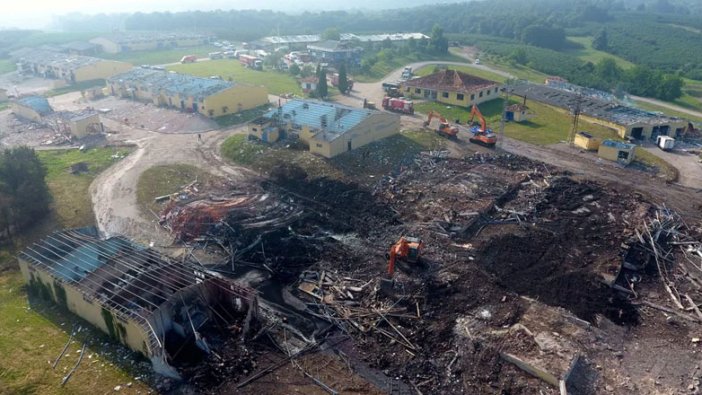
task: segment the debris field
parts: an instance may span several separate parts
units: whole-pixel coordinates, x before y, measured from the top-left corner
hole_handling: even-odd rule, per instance
[[[202,392],[247,391],[286,363],[298,368],[301,377],[324,392],[354,392],[355,386],[324,373],[313,374],[295,362],[314,352],[331,353],[379,391],[387,393],[470,393],[555,394],[567,388],[567,393],[648,393],[662,387],[683,390],[700,385],[696,369],[680,373],[672,367],[675,361],[694,361],[699,341],[694,334],[702,320],[697,304],[702,300],[702,252],[700,224],[687,224],[671,209],[629,189],[576,178],[548,165],[512,155],[476,154],[455,160],[441,153],[426,153],[394,175],[381,178],[371,187],[328,178],[317,178],[294,166],[277,167],[268,178],[174,198],[165,205],[161,223],[196,255],[215,255],[204,265],[258,288],[264,312],[259,333],[248,340],[257,351],[217,379],[190,381]],[[402,236],[418,237],[425,243],[420,262],[402,264],[388,283],[386,252]],[[648,338],[668,344],[665,351],[638,346]],[[218,354],[241,350],[233,345]],[[274,364],[265,355],[279,355]],[[201,378],[203,373],[190,372],[190,376]]]

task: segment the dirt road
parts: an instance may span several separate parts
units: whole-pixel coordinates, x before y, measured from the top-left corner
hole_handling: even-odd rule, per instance
[[[250,175],[247,170],[228,165],[218,156],[219,146],[226,138],[241,131],[236,129],[214,131],[202,133],[202,142],[198,141],[197,135],[189,134],[164,134],[131,128],[112,120],[104,120],[107,127],[121,132],[111,139],[118,142],[134,143],[138,147],[136,151],[101,174],[92,182],[90,190],[99,229],[107,235],[123,234],[141,242],[159,244],[170,244],[171,238],[158,224],[154,215],[141,213],[137,205],[136,191],[139,178],[144,171],[153,166],[179,163],[193,165],[218,176],[226,176],[232,180],[243,179]]]
[[[631,95],[630,98],[634,100],[643,102],[651,104],[673,110],[679,112],[694,116],[702,119],[702,112],[692,110],[672,104],[654,99],[645,97],[635,96]]]

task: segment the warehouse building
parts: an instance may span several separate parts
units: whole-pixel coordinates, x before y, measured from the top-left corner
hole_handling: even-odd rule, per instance
[[[165,260],[156,252],[134,243],[123,237],[100,239],[96,228],[84,228],[55,233],[25,249],[18,257],[21,272],[27,283],[30,294],[52,301],[87,321],[131,349],[150,358],[155,372],[178,379],[179,373],[172,365],[179,350],[187,345],[206,351],[210,345],[199,333],[215,323],[227,325],[223,320],[236,320],[245,329],[257,310],[254,291],[184,263]],[[226,319],[217,310],[226,312]]]
[[[127,72],[112,77],[107,80],[107,88],[110,94],[125,98],[153,103],[160,106],[178,109],[182,111],[198,113],[208,117],[216,117],[239,112],[268,104],[268,93],[264,87],[247,85],[218,79],[205,78],[159,70],[140,68],[135,68]]]
[[[550,86],[525,83],[517,83],[509,87],[510,93],[549,105],[564,112],[572,113],[576,107],[580,106],[580,119],[595,124],[607,127],[615,131],[620,138],[626,139],[631,138],[639,140],[649,139],[654,141],[659,134],[678,138],[686,131],[688,122],[683,119],[665,116],[659,113],[653,113],[622,105],[617,102],[608,94],[586,89],[575,89],[573,84],[567,84],[568,89],[561,89]]]
[[[309,100],[292,100],[250,123],[248,127],[250,135],[267,142],[274,142],[285,136],[297,137],[308,145],[310,152],[329,158],[399,133],[400,129],[400,115],[390,113],[356,108],[335,104]]]
[[[496,82],[487,80],[462,72],[454,70],[442,70],[430,75],[401,82],[400,89],[406,97],[425,99],[456,106],[467,107],[480,104],[484,102],[498,98],[500,85]]]
[[[116,53],[132,51],[156,50],[189,47],[208,44],[213,36],[193,33],[171,32],[132,32],[128,33],[122,32],[90,39],[90,43],[99,45],[104,52],[109,53]]]
[[[327,40],[307,45],[307,48],[311,56],[316,60],[320,62],[326,62],[334,64],[345,63],[356,65],[360,64],[361,54],[363,50],[359,47],[350,42],[346,42],[330,40]]]
[[[87,81],[105,79],[117,74],[124,72],[133,67],[128,63],[79,55],[71,55],[59,52],[51,51],[35,51],[30,53],[25,53],[17,62],[19,72],[23,74],[34,75],[49,79],[55,79],[62,80],[69,84],[77,83]]]
[[[42,118],[54,112],[47,99],[41,96],[28,96],[12,102],[11,108],[13,113],[19,118],[35,122],[40,122]]]

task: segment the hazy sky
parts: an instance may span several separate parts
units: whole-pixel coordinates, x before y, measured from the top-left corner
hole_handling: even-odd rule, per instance
[[[0,27],[15,27],[38,28],[46,27],[51,21],[52,14],[57,15],[75,12],[90,14],[99,13],[171,11],[229,9],[276,9],[289,12],[308,10],[322,10],[364,8],[396,8],[427,4],[437,3],[436,0],[403,0],[402,2],[382,0],[278,0],[126,0],[0,0],[1,9],[0,16]],[[449,0],[438,1],[439,2],[449,2]]]

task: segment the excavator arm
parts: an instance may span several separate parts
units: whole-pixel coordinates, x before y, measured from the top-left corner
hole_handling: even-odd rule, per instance
[[[397,252],[396,251],[396,245],[392,245],[390,249],[388,263],[388,274],[391,278],[394,274],[396,259]]]
[[[472,125],[473,122],[476,115],[477,115],[481,125],[481,131],[486,132],[487,130],[486,120],[475,104],[472,106],[471,113],[471,117],[468,125]]]

